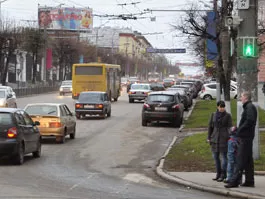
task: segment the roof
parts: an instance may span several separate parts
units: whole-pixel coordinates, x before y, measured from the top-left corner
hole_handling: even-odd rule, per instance
[[[45,105],[54,106],[65,105],[65,103],[32,103],[25,105],[27,106],[40,105]]]
[[[0,108],[0,112],[9,113],[13,113],[17,111],[17,110],[21,110],[23,109],[11,108]]]
[[[165,91],[158,91],[149,93],[149,95],[156,95],[161,94],[164,95],[162,94],[169,95],[174,95],[178,92],[174,91],[171,91],[167,90]]]

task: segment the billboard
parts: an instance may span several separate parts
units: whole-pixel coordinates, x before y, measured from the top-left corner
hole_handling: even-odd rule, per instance
[[[216,60],[218,55],[218,52],[216,42],[212,39],[207,39],[206,42],[206,67],[212,67],[214,64],[214,60]],[[207,12],[207,30],[206,30],[208,34],[215,38],[216,36],[216,13],[213,11],[209,11],[211,12]]]
[[[49,30],[59,30],[88,31],[92,31],[93,21],[92,13],[92,9],[88,8],[80,9],[82,8],[73,8],[43,7],[39,7],[38,10],[38,19],[39,27],[41,28],[45,28]]]

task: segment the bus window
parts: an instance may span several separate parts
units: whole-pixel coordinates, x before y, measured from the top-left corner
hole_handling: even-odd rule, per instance
[[[85,67],[82,66],[78,67],[78,65],[75,69],[75,75],[101,75],[103,74],[102,69],[102,67],[93,66]]]

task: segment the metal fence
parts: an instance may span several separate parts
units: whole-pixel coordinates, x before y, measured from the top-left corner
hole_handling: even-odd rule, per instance
[[[59,93],[59,86],[42,86],[44,87],[39,87],[25,88],[13,89],[13,90],[16,94],[17,97],[21,97],[33,95],[52,92],[58,91]]]

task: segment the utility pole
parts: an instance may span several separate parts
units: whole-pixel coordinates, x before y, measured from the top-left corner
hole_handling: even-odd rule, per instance
[[[223,13],[222,11],[221,28],[221,43],[222,69],[222,73],[218,75],[220,75],[220,87],[223,92],[222,91],[223,97],[223,98],[226,102],[227,107],[226,109],[230,114],[231,112],[231,110],[230,99],[227,99],[225,95],[225,92],[228,88],[228,92],[230,92],[230,78],[231,74],[227,74],[228,68],[229,68],[228,63],[229,65],[230,47],[230,40],[228,31],[228,27],[225,26],[225,20],[228,15],[228,0],[222,0],[222,7]]]
[[[237,123],[238,125],[241,118],[241,114],[243,109],[242,104],[239,99],[241,95],[244,91],[249,91],[252,95],[252,102],[258,107],[257,72],[258,74],[257,63],[257,55],[248,56],[251,52],[251,48],[246,51],[248,55],[244,54],[246,46],[244,42],[248,42],[254,39],[256,44],[257,36],[257,26],[258,0],[247,0],[245,3],[239,2],[238,9],[239,18],[243,19],[238,29],[237,46],[238,47],[237,54],[237,79],[239,87],[238,86],[237,117]],[[255,129],[255,136],[253,144],[253,158],[258,159],[260,154],[259,151],[259,128],[258,130],[259,122],[258,118]],[[257,45],[252,44],[252,48],[257,48]]]

